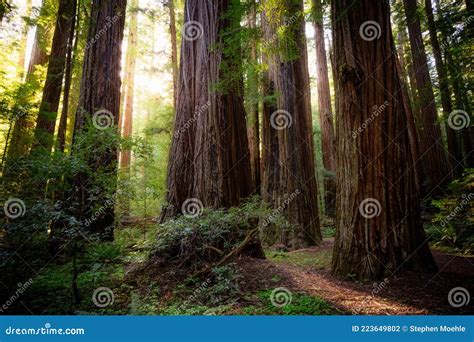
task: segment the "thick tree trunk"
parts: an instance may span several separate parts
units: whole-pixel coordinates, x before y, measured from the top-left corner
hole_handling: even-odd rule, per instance
[[[31,153],[50,153],[54,143],[54,135],[57,116],[61,95],[62,86],[66,64],[69,37],[70,33],[74,28],[74,22],[76,5],[76,1],[66,0],[61,0],[59,4],[51,51],[46,78],[39,110],[34,137],[34,142]]]
[[[408,28],[413,61],[413,65],[415,72],[415,77],[421,114],[422,131],[420,135],[421,141],[422,162],[428,182],[426,190],[428,194],[435,195],[442,192],[442,188],[451,178],[451,173],[443,145],[441,131],[439,126],[435,100],[428,68],[427,59],[422,38],[422,34],[420,25],[420,21],[418,17],[416,0],[404,0],[404,5]]]
[[[276,96],[276,102],[265,101],[263,116],[263,161],[262,193],[264,200],[276,210],[283,213],[290,223],[294,225],[294,230],[276,231],[277,241],[272,241],[270,226],[265,227],[262,235],[266,237],[267,242],[282,244],[289,248],[297,249],[320,243],[321,237],[317,199],[318,194],[315,173],[314,150],[313,139],[307,52],[302,1],[284,1],[279,9],[269,4],[262,16],[262,25],[264,32],[264,41],[269,42],[277,41],[277,53],[268,54],[265,58],[269,68],[265,86],[266,96]],[[287,35],[283,40],[276,38],[279,27],[284,27]]]
[[[96,129],[96,127],[87,125],[88,120],[94,122],[102,128],[115,127],[119,116],[121,79],[120,72],[121,50],[125,20],[126,0],[101,0],[93,3],[91,13],[91,20],[85,54],[83,67],[80,100],[76,117],[74,131],[73,154],[78,142],[78,135],[86,129]],[[88,162],[90,170],[101,170],[102,174],[110,174],[109,187],[97,190],[104,186],[103,179],[94,184],[95,179],[87,177],[86,173],[80,173],[75,179],[73,199],[78,205],[74,209],[74,213],[77,219],[83,222],[93,216],[97,207],[102,207],[101,215],[87,225],[87,229],[91,232],[99,235],[103,240],[112,240],[115,221],[114,205],[104,205],[111,190],[114,191],[116,184],[117,163],[118,155],[117,148],[112,147],[103,152],[90,155]]]
[[[76,25],[79,21],[79,8],[76,2],[76,6],[72,17],[71,26],[68,39],[68,43],[66,63],[64,87],[62,108],[58,131],[58,141],[57,143],[59,151],[64,152],[65,148],[66,140],[67,123],[69,110],[69,104],[72,81],[73,66],[75,58],[77,54],[77,48],[79,39],[78,32],[78,25]]]
[[[415,180],[414,161],[412,153],[408,119],[400,77],[397,70],[397,61],[390,23],[390,9],[388,0],[373,1],[361,0],[354,3],[349,0],[332,1],[333,38],[335,55],[336,86],[337,174],[336,234],[332,266],[333,273],[338,276],[362,279],[375,279],[390,275],[403,268],[414,267],[432,270],[436,268],[426,240],[419,213],[419,198]],[[372,36],[366,34],[369,21],[377,22],[372,27]]]
[[[178,86],[178,64],[177,45],[176,26],[175,11],[174,0],[169,0],[168,5],[170,17],[170,24],[171,50],[173,79],[173,100],[174,108],[176,109],[177,102]]]
[[[331,106],[331,98],[329,84],[328,71],[324,38],[323,15],[323,9],[321,0],[313,0],[313,8],[314,13],[313,24],[315,32],[315,43],[317,72],[316,76],[317,80],[318,105],[319,111],[319,116],[321,132],[321,140],[323,161],[324,167],[328,174],[324,176],[325,202],[326,215],[334,217],[335,213],[336,186],[335,179],[336,164],[335,161],[335,140],[333,118]]]
[[[260,190],[261,177],[260,174],[261,167],[260,158],[260,136],[259,113],[258,97],[259,89],[257,68],[258,59],[256,41],[252,39],[250,57],[252,65],[249,69],[247,79],[248,84],[247,88],[249,101],[248,126],[247,130],[248,134],[250,159],[252,178],[252,184],[253,192],[259,194]],[[256,29],[257,21],[257,14],[256,7],[257,5],[254,1],[250,10],[249,21],[249,27],[254,30]]]
[[[437,31],[433,14],[431,0],[425,0],[425,9],[430,37],[431,44],[438,76],[439,84],[439,89],[445,122],[445,127],[449,154],[448,157],[455,176],[460,176],[463,168],[462,151],[458,143],[457,132],[447,124],[448,117],[452,111],[451,92],[449,86],[446,69],[443,61],[440,46],[437,35]]]
[[[183,212],[184,207],[191,201],[212,208],[235,206],[251,193],[251,181],[249,155],[243,99],[243,89],[242,72],[240,64],[240,49],[234,39],[229,41],[224,33],[240,27],[239,1],[233,0],[224,0],[217,3],[210,0],[187,0],[185,4],[185,16],[183,33],[177,107],[174,132],[169,161],[167,186],[168,190],[167,198],[168,204],[162,211],[161,219],[165,220]]]

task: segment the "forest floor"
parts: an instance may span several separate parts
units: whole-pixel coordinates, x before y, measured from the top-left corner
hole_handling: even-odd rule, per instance
[[[439,269],[438,273],[427,273],[404,271],[376,283],[344,280],[333,277],[330,272],[334,239],[328,236],[318,247],[288,252],[266,250],[266,259],[242,257],[213,270],[214,276],[188,279],[173,279],[173,274],[164,273],[164,269],[147,264],[150,249],[147,244],[156,234],[156,226],[145,234],[137,227],[116,230],[116,242],[91,246],[78,260],[79,273],[77,283],[82,298],[78,303],[71,292],[72,262],[58,262],[49,264],[36,275],[31,285],[8,311],[13,314],[41,314],[156,315],[355,315],[383,315],[474,314],[474,304],[457,308],[451,306],[448,301],[448,293],[453,287],[461,286],[474,294],[474,257],[451,254],[432,248]],[[95,305],[93,298],[96,290],[107,288],[112,296],[111,302],[103,306]],[[273,292],[282,289],[285,306],[279,306],[272,302]]]
[[[424,273],[409,271],[405,271],[386,279],[382,282],[368,283],[341,280],[332,276],[330,272],[330,268],[333,244],[333,238],[326,238],[320,246],[303,250],[288,252],[267,251],[267,260],[259,260],[247,258],[241,261],[241,267],[245,272],[246,282],[250,284],[257,282],[270,283],[277,276],[281,281],[272,285],[288,288],[291,292],[300,293],[318,297],[338,309],[347,314],[381,315],[436,314],[465,314],[474,312],[473,304],[459,308],[452,307],[447,300],[449,291],[456,286],[474,286],[474,258],[448,254],[433,249],[433,254],[439,269],[437,273]]]

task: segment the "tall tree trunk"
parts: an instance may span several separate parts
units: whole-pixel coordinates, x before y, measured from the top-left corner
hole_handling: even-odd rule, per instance
[[[252,64],[248,70],[247,81],[248,85],[247,88],[249,101],[248,109],[249,111],[248,116],[249,120],[247,122],[248,126],[247,130],[248,134],[250,159],[252,178],[252,186],[255,193],[260,194],[260,188],[261,179],[260,172],[261,168],[260,157],[260,135],[258,93],[259,95],[259,83],[257,67],[258,60],[256,40],[252,40],[250,50],[250,59]],[[257,20],[257,15],[256,2],[253,1],[251,7],[248,20],[249,20],[249,26],[252,30],[256,30]]]
[[[408,28],[416,83],[420,108],[422,117],[420,121],[422,122],[421,141],[422,163],[424,167],[425,174],[428,179],[428,186],[427,190],[428,194],[434,195],[438,194],[442,191],[442,187],[451,179],[451,173],[447,161],[442,139],[441,131],[439,126],[435,100],[428,68],[427,59],[422,38],[420,22],[418,17],[416,0],[404,0],[404,5]]]
[[[453,90],[456,107],[457,110],[461,110],[468,114],[471,113],[469,102],[464,95],[462,75],[460,73],[456,65],[456,62],[448,48],[445,54],[448,68],[450,76],[450,80],[453,87]],[[463,150],[463,159],[467,167],[474,167],[474,153],[471,152],[474,150],[473,132],[474,128],[472,127],[461,127],[462,131],[461,131]],[[465,120],[468,118],[462,118]]]
[[[436,268],[426,240],[419,213],[419,195],[416,187],[414,165],[410,140],[408,117],[397,66],[397,62],[390,21],[390,9],[388,0],[373,1],[361,0],[354,3],[350,0],[332,1],[332,12],[336,78],[337,176],[336,235],[333,255],[332,270],[335,275],[360,279],[376,279],[396,273],[400,268],[417,267],[431,270]],[[353,132],[359,132],[354,139]]]
[[[71,21],[71,28],[69,34],[68,41],[64,86],[62,110],[58,130],[58,149],[63,153],[65,149],[66,140],[67,122],[69,110],[69,104],[72,81],[73,66],[77,51],[79,38],[78,35],[79,9],[77,2],[76,4]]]
[[[276,231],[277,241],[271,241],[271,226],[265,227],[263,234],[268,242],[277,242],[289,248],[301,248],[318,244],[321,240],[317,199],[317,185],[315,176],[314,145],[313,139],[307,52],[304,31],[303,3],[299,0],[291,0],[283,3],[277,8],[271,4],[265,4],[262,19],[262,25],[264,33],[264,41],[269,42],[277,41],[277,53],[271,53],[272,47],[266,57],[269,68],[265,84],[266,96],[276,97],[276,102],[265,101],[263,116],[263,165],[262,192],[264,200],[276,210],[283,213],[290,223],[294,225],[294,230]],[[277,34],[279,28],[284,28],[286,37],[280,41]]]
[[[430,37],[431,44],[438,76],[439,84],[439,89],[445,122],[445,127],[449,154],[448,157],[455,176],[460,176],[463,168],[462,151],[459,145],[458,146],[457,132],[447,124],[448,117],[452,111],[451,92],[449,86],[446,69],[443,61],[434,18],[431,0],[425,0],[425,9]]]
[[[177,102],[178,86],[178,62],[177,47],[176,26],[175,11],[174,0],[168,0],[168,4],[170,19],[170,31],[172,54],[171,53],[172,61],[173,85],[173,100],[174,108],[176,109]]]
[[[177,107],[174,132],[169,161],[167,185],[168,189],[167,198],[168,204],[162,211],[161,220],[166,219],[187,211],[187,204],[195,204],[213,208],[234,206],[251,193],[251,181],[249,155],[243,99],[243,86],[239,44],[227,33],[240,28],[240,3],[236,0],[224,0],[217,3],[210,0],[187,0],[185,4],[185,13],[181,51]]]
[[[54,135],[57,116],[61,95],[62,86],[66,64],[69,37],[70,33],[74,28],[76,1],[66,0],[61,0],[59,4],[50,57],[49,58],[48,68],[37,120],[32,150],[32,154],[40,152],[45,153],[50,153],[54,142]]]
[[[79,143],[78,136],[87,129],[98,129],[86,123],[91,121],[103,128],[112,127],[117,128],[116,124],[119,116],[121,79],[120,74],[121,49],[125,22],[126,0],[103,0],[92,3],[91,18],[83,68],[80,99],[74,129],[73,154]],[[74,203],[82,204],[74,208],[76,218],[82,221],[92,216],[96,207],[103,207],[100,216],[88,224],[89,231],[100,235],[103,240],[112,240],[115,221],[114,205],[103,206],[107,200],[106,196],[116,189],[117,163],[118,155],[117,148],[111,147],[100,153],[96,153],[89,156],[87,162],[91,171],[100,169],[104,174],[110,175],[109,185],[106,189],[103,181],[98,183],[92,188],[93,179],[88,178],[87,173],[80,173],[74,180],[75,185],[73,197]],[[96,144],[100,144],[99,140]]]
[[[319,111],[319,116],[321,131],[321,139],[323,162],[324,168],[329,174],[325,176],[324,180],[325,194],[325,209],[328,216],[334,217],[335,213],[335,194],[336,190],[335,175],[336,168],[335,157],[335,140],[333,120],[331,105],[331,98],[329,84],[327,60],[324,37],[323,16],[323,9],[321,0],[313,0],[313,24],[315,32],[315,44],[317,72],[316,76],[317,80],[318,105]]]
[[[25,22],[23,27],[22,29],[20,41],[19,60],[19,76],[21,80],[23,80],[25,65],[27,41],[27,37],[29,29],[29,25]],[[28,18],[31,16],[32,5],[32,1],[31,0],[27,0],[26,2],[26,6],[25,17]]]
[[[29,132],[33,124],[26,115],[24,115],[17,118],[14,124],[11,139],[8,147],[7,156],[4,166],[3,175],[10,174],[15,171],[13,169],[15,160],[27,154],[30,146],[30,141]],[[27,70],[25,81],[27,83],[36,81],[34,75],[38,66],[44,66],[48,61],[48,56],[45,49],[47,37],[45,29],[42,25],[38,24],[36,30],[29,63]],[[40,17],[46,14],[46,10],[45,1],[43,1],[40,12]]]
[[[123,122],[123,127],[122,136],[125,138],[131,138],[132,128],[134,97],[135,74],[137,51],[137,39],[138,29],[137,25],[138,17],[138,0],[132,0],[131,2],[130,25],[126,61],[126,76],[127,81],[126,86],[126,95]],[[131,150],[128,149],[121,152],[120,164],[121,168],[129,168],[131,159]]]

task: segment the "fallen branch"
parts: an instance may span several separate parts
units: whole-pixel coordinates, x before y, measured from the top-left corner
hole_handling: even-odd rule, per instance
[[[240,245],[232,250],[219,261],[215,264],[212,266],[209,265],[202,270],[194,274],[193,277],[198,277],[208,273],[214,268],[222,265],[225,263],[234,256],[240,253],[241,253],[245,246],[249,244],[252,240],[255,235],[258,231],[258,228],[255,228],[249,232],[245,238],[240,244]]]

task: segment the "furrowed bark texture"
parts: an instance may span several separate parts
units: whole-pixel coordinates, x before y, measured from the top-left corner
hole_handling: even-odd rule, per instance
[[[319,116],[321,132],[321,143],[324,169],[329,173],[324,177],[325,199],[325,209],[326,215],[333,217],[335,214],[336,187],[335,178],[336,165],[335,160],[335,139],[333,117],[331,106],[331,97],[329,85],[328,70],[324,37],[323,16],[323,9],[321,0],[313,0],[314,14],[313,24],[315,31],[315,42],[317,71],[316,76],[318,99]]]
[[[120,72],[121,50],[125,20],[126,0],[103,0],[92,3],[91,19],[83,67],[80,99],[75,123],[73,144],[78,144],[78,135],[87,128],[96,129],[95,127],[87,125],[88,120],[94,121],[93,115],[104,110],[111,114],[110,118],[112,126],[116,129],[120,108],[120,89],[121,85]],[[90,185],[95,181],[94,177],[88,178],[86,174],[82,173],[75,178],[75,203],[79,203],[75,213],[77,217],[84,221],[94,214],[93,210],[97,207],[103,207],[102,213],[86,227],[92,232],[98,234],[105,240],[112,240],[115,217],[113,205],[104,205],[106,199],[102,197],[107,193],[107,188],[91,194]],[[99,169],[111,175],[110,183],[115,183],[116,179],[118,153],[116,148],[110,148],[100,153],[92,153],[88,160],[90,171]],[[98,129],[97,134],[102,134]],[[116,186],[111,184],[112,189]]]
[[[403,0],[406,16],[413,62],[414,74],[418,96],[421,118],[422,128],[420,133],[421,157],[428,183],[426,193],[434,195],[442,193],[442,188],[451,178],[451,172],[444,148],[437,113],[435,100],[427,62],[426,54],[423,42],[420,21],[418,17],[416,0]]]
[[[58,10],[56,24],[48,66],[47,74],[35,130],[34,138],[34,142],[31,153],[42,152],[50,153],[54,142],[54,134],[57,115],[61,94],[62,86],[66,64],[68,48],[69,35],[74,26],[74,22],[76,5],[76,1],[66,0],[60,0]]]
[[[412,155],[408,117],[403,96],[390,23],[390,9],[388,0],[378,1],[361,0],[354,3],[349,0],[341,0],[332,2],[332,13],[336,79],[337,179],[336,232],[332,266],[333,273],[338,276],[362,279],[376,279],[390,275],[402,268],[414,267],[432,270],[436,267],[427,244],[419,213],[419,197],[415,180],[414,160]],[[359,30],[366,21],[375,21],[380,27],[380,37],[366,41]],[[354,137],[354,130],[359,133]]]
[[[233,56],[227,51],[234,48],[231,42],[227,42],[225,32],[240,28],[240,18],[229,17],[230,8],[237,2],[233,0],[225,0],[217,2],[209,0],[188,0],[185,4],[185,18],[184,22],[177,104],[174,132],[169,161],[167,186],[168,190],[167,198],[168,204],[162,211],[161,217],[162,221],[181,213],[183,203],[188,199],[197,199],[206,207],[218,208],[238,205],[241,199],[247,197],[251,192],[251,181],[249,155],[245,116],[242,93],[243,85],[238,57]],[[228,80],[231,75],[236,79]]]
[[[266,57],[269,67],[264,86],[267,96],[276,96],[276,101],[265,101],[263,116],[263,157],[262,196],[273,208],[282,212],[295,229],[288,231],[277,231],[275,235],[266,227],[262,234],[268,242],[278,243],[292,249],[296,249],[318,244],[321,240],[317,199],[318,194],[315,173],[309,79],[307,59],[306,40],[304,34],[303,5],[299,0],[284,1],[280,9],[268,7],[262,16],[262,25],[264,32],[264,42],[276,42],[278,53],[271,53],[272,47]],[[287,37],[281,40],[276,38],[278,27],[285,27]],[[268,234],[273,234],[276,238],[271,238]]]

